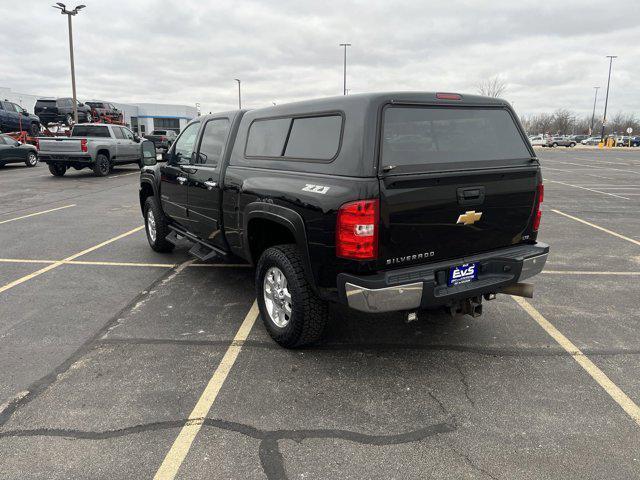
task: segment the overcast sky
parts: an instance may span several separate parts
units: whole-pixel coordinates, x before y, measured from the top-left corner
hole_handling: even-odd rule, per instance
[[[74,20],[78,97],[82,100],[96,98],[118,102],[201,103],[203,112],[231,109],[237,107],[237,88],[234,78],[242,78],[243,106],[250,108],[342,93],[342,41],[354,44],[348,51],[348,89],[353,93],[389,90],[450,91],[476,94],[479,81],[498,75],[509,85],[505,96],[519,112],[527,114],[563,108],[590,115],[594,86],[601,86],[597,110],[603,110],[609,54],[620,56],[614,62],[609,104],[610,112],[640,113],[640,4],[639,0],[583,1],[462,1],[430,2],[415,0],[324,1],[320,0],[222,1],[80,0],[88,6]],[[66,19],[45,0],[1,0],[0,55],[0,85],[21,93],[62,96],[71,94]]]

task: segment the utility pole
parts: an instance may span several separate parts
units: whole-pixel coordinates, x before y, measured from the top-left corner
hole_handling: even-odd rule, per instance
[[[592,87],[595,89],[595,94],[593,108],[592,116],[589,131],[589,135],[591,135],[592,134],[595,116],[595,110],[598,92],[599,86]]]
[[[74,58],[73,41],[72,22],[72,17],[78,14],[79,10],[85,8],[85,5],[78,5],[72,10],[67,10],[66,5],[57,1],[57,6],[52,7],[58,9],[62,12],[60,13],[68,16],[68,24],[69,46],[70,55],[71,75],[72,85],[74,122],[78,123],[77,101],[76,88]]]
[[[344,49],[344,58],[343,79],[343,95],[347,95],[346,80],[347,57],[347,47],[349,47],[352,45],[349,43],[341,43],[340,46],[345,48]]]
[[[610,82],[612,66],[612,62],[614,58],[617,58],[617,56],[607,56],[610,60],[609,70],[608,77],[606,93],[604,112],[602,125],[601,136],[601,141],[604,142],[604,137],[606,120],[608,101]]]
[[[238,84],[238,108],[241,109],[242,109],[241,102],[241,80],[239,79],[235,79],[235,80]]]

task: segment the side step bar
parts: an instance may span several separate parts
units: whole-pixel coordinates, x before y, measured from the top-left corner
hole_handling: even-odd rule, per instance
[[[216,257],[226,258],[228,253],[218,248],[212,246],[204,242],[188,232],[184,231],[173,225],[169,225],[169,227],[172,231],[165,239],[175,245],[178,240],[178,236],[183,237],[190,241],[194,244],[189,253],[202,261],[206,261]]]

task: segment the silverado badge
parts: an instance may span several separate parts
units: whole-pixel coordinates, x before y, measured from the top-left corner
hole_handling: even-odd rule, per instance
[[[457,222],[457,224],[471,225],[480,220],[483,212],[467,211],[466,210],[465,214],[459,215]]]

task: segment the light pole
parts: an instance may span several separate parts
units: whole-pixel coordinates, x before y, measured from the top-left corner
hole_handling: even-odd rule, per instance
[[[593,131],[594,120],[595,116],[595,109],[596,105],[597,97],[599,86],[596,86],[592,88],[596,89],[595,90],[595,94],[591,122],[590,124],[589,135],[591,135]]]
[[[602,125],[601,136],[601,141],[604,142],[604,137],[606,118],[608,102],[609,89],[610,83],[611,74],[612,66],[612,62],[614,58],[617,58],[617,56],[607,56],[610,60],[609,70],[608,77],[606,93],[604,112]]]
[[[72,16],[75,16],[81,9],[85,8],[85,5],[78,5],[72,10],[67,10],[66,5],[62,3],[58,2],[52,7],[60,10],[62,14],[68,15],[68,23],[69,45],[70,53],[71,75],[73,99],[73,106],[74,122],[78,123],[77,101],[76,90],[74,58],[72,24]]]
[[[240,110],[242,108],[241,103],[241,80],[239,79],[235,79],[235,80],[238,84],[238,106]]]
[[[352,45],[349,43],[342,43],[338,45],[345,48],[344,49],[344,59],[343,80],[343,95],[347,95],[346,80],[347,57],[347,47],[349,47]]]

